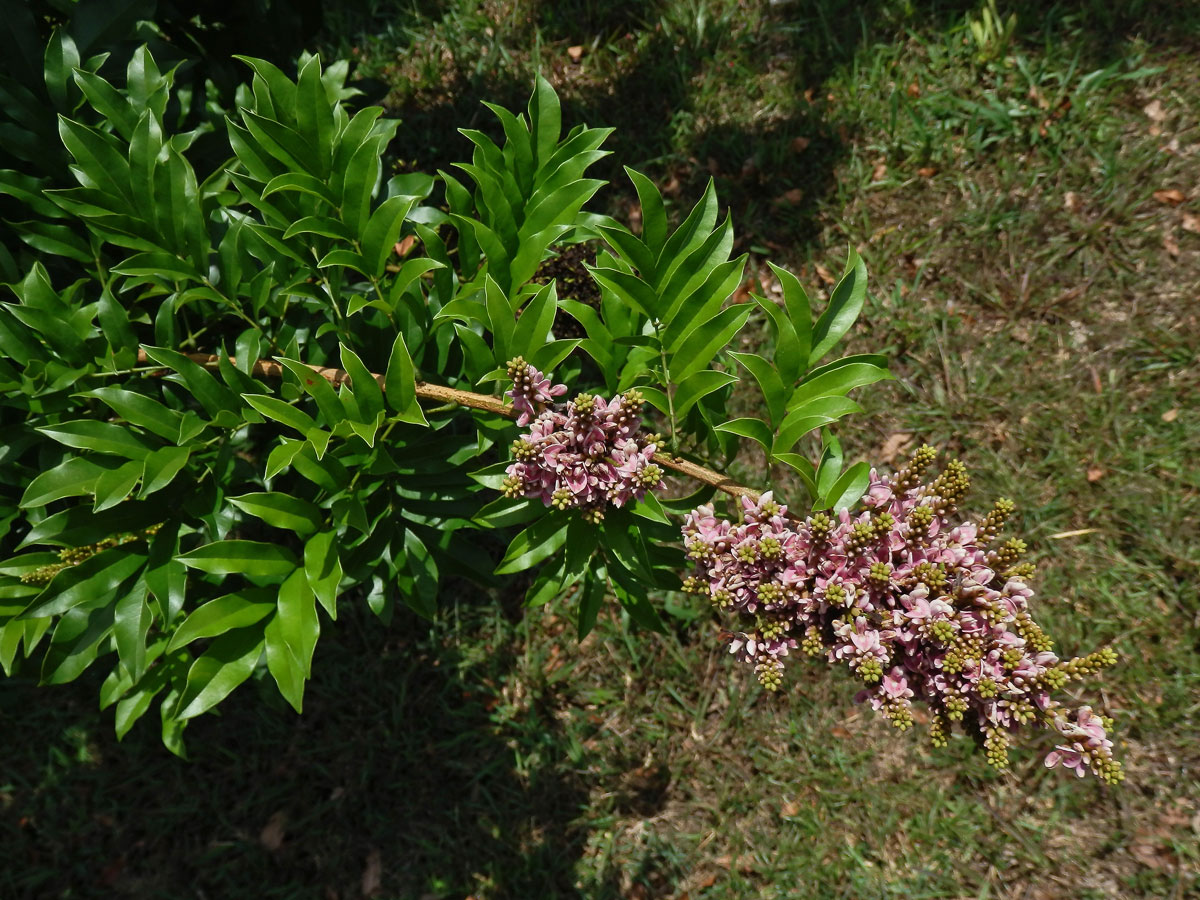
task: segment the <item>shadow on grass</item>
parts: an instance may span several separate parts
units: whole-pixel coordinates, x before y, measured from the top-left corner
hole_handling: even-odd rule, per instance
[[[552,711],[528,700],[522,705],[500,691],[514,669],[513,645],[494,636],[514,629],[464,635],[464,645],[483,658],[468,663],[453,646],[422,637],[428,627],[401,614],[387,629],[360,611],[349,612],[320,643],[302,717],[283,707],[270,683],[246,685],[221,705],[221,716],[202,716],[186,732],[191,761],[175,759],[158,743],[156,714],[150,712],[119,747],[112,734],[111,712],[95,713],[96,677],[56,690],[12,682],[0,697],[0,712],[10,738],[0,752],[5,784],[0,790],[1,897],[10,898],[89,897],[360,897],[378,877],[381,897],[463,897],[479,891],[495,897],[578,897],[575,869],[587,834],[573,823],[588,795],[578,766],[566,761]],[[585,896],[615,896],[608,886],[594,885]],[[501,641],[481,652],[480,643]]]

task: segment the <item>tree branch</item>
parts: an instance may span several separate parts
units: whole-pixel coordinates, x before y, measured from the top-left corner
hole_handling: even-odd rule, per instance
[[[418,381],[416,385],[416,396],[421,399],[458,405],[514,419],[519,415],[510,405],[494,397]],[[713,487],[737,498],[747,497],[756,501],[761,493],[736,482],[721,473],[664,452],[658,452],[653,460],[665,468]],[[343,369],[308,365],[309,369],[336,387],[344,383],[353,383],[350,375]],[[281,364],[267,360],[258,360],[252,366],[251,375],[267,377],[282,377],[285,370]],[[187,358],[201,366],[210,369],[218,368],[219,356],[203,353],[186,353]],[[143,350],[138,350],[138,365],[149,365],[154,363]],[[382,389],[385,383],[383,375],[372,375]]]

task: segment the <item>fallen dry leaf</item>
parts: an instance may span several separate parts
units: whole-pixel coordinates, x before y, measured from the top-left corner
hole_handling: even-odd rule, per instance
[[[283,843],[287,816],[283,811],[276,811],[270,818],[260,833],[259,840],[261,845],[268,850],[273,852],[278,850]]]
[[[1182,216],[1181,226],[1184,231],[1197,234],[1200,234],[1200,217],[1190,213],[1184,212]]]
[[[1179,408],[1172,408],[1163,413],[1161,417],[1162,421],[1169,423],[1174,421],[1178,418],[1179,412]]]
[[[793,188],[785,192],[775,199],[775,204],[780,206],[785,205],[789,205],[793,206],[798,205],[802,202],[804,195],[803,189],[798,188]]]
[[[1104,469],[1098,465],[1092,465],[1087,469],[1086,474],[1087,481],[1091,483],[1095,483],[1104,477],[1105,473]]]
[[[1178,257],[1180,254],[1180,249],[1177,242],[1169,232],[1163,235],[1163,246],[1165,251],[1172,257]]]
[[[1164,189],[1153,192],[1154,199],[1160,203],[1173,206],[1176,206],[1186,201],[1187,197],[1179,189]]]
[[[822,265],[818,264],[815,267],[816,273],[822,282],[828,285],[833,285],[836,283],[836,279],[830,271]]]
[[[831,735],[840,739],[848,739],[853,736],[850,731],[839,725],[831,727],[830,731]]]
[[[1162,122],[1166,119],[1167,115],[1163,106],[1160,100],[1154,99],[1143,108],[1143,113],[1150,119],[1155,122]]]
[[[380,853],[378,849],[373,848],[368,855],[361,879],[361,892],[364,897],[374,897],[380,893],[382,885],[382,866]]]
[[[880,457],[885,463],[890,463],[911,444],[913,439],[911,434],[900,432],[896,432],[889,435],[883,444],[879,452]]]
[[[1064,208],[1069,212],[1074,212],[1078,210],[1080,206],[1078,193],[1071,191],[1066,191],[1063,198]]]
[[[640,204],[636,203],[632,203],[628,210],[628,219],[630,228],[639,233],[641,229],[643,218]]]
[[[802,152],[810,146],[811,142],[808,137],[798,136],[792,140],[791,145],[792,150],[797,153]]]
[[[735,865],[737,870],[743,874],[748,873],[753,870],[753,857],[749,853],[740,855],[735,861],[730,855],[724,855],[714,860],[715,864],[726,869],[732,869]]]
[[[732,296],[732,300],[737,303],[742,303],[748,300],[752,292],[759,287],[757,280],[754,276],[750,276],[735,290]]]
[[[1175,856],[1171,848],[1162,844],[1156,834],[1142,832],[1135,837],[1129,848],[1130,854],[1140,863],[1149,868],[1163,870],[1174,869],[1176,865]]]
[[[937,174],[937,169],[934,167],[920,167],[917,172],[918,176],[925,178],[930,178]]]
[[[907,87],[906,92],[910,98],[917,98],[921,96],[921,89],[918,83],[915,80]]]
[[[573,63],[579,63],[581,60],[584,53],[584,48],[580,45],[575,45],[567,48],[567,55]]]
[[[888,168],[885,162],[880,162],[875,165],[872,174],[872,181],[876,182],[881,181],[886,177]]]
[[[796,816],[800,810],[800,806],[793,801],[788,801],[783,804],[780,811],[782,816],[785,818],[790,818]]]

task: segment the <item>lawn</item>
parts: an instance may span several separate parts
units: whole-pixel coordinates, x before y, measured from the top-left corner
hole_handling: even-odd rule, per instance
[[[608,613],[580,646],[569,600],[525,611],[521,586],[493,597],[463,582],[446,585],[435,625],[401,613],[386,629],[361,605],[320,641],[304,716],[294,715],[267,682],[246,687],[188,729],[189,762],[165,752],[152,722],[116,743],[110,714],[95,711],[98,674],[56,689],[13,679],[0,694],[0,897],[512,898],[1103,898],[1200,896],[1200,78],[1200,13],[1192,3],[999,3],[1010,31],[967,3],[694,0],[410,3],[331,11],[314,47],[355,60],[362,90],[404,121],[394,148],[397,169],[436,170],[468,155],[457,127],[492,127],[481,99],[518,106],[539,68],[563,95],[565,122],[617,127],[602,174],[619,180],[596,207],[635,220],[636,198],[615,161],[651,173],[679,214],[692,206],[710,177],[731,209],[756,290],[777,290],[765,260],[794,267],[815,294],[827,289],[851,245],[865,257],[872,281],[856,344],[888,355],[897,380],[862,395],[866,413],[839,431],[850,455],[887,467],[923,441],[968,464],[975,484],[966,508],[981,515],[999,495],[1017,501],[1016,529],[1032,550],[1042,619],[1065,656],[1113,646],[1122,661],[1078,695],[1114,716],[1128,780],[1116,790],[1045,767],[1032,748],[1015,752],[1011,772],[996,774],[965,739],[935,751],[917,728],[903,736],[853,701],[855,685],[819,662],[794,665],[780,694],[769,695],[723,651],[718,615],[682,603],[667,635],[645,635]],[[734,474],[787,495],[796,489],[781,472],[745,466]]]

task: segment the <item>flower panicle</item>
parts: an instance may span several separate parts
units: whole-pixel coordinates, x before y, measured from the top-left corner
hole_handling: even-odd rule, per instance
[[[1068,681],[1092,675],[1117,661],[1109,648],[1074,659],[1059,659],[1051,641],[1030,615],[1032,567],[1019,561],[1026,547],[1014,538],[991,550],[1014,505],[1003,499],[979,523],[947,521],[970,485],[965,467],[955,461],[933,478],[925,477],[935,453],[923,446],[907,466],[891,479],[873,471],[861,512],[818,513],[801,522],[786,517],[786,511],[768,491],[756,502],[743,497],[740,523],[717,516],[712,505],[699,506],[686,516],[682,529],[685,550],[696,567],[687,587],[742,619],[742,631],[730,632],[729,651],[754,668],[761,685],[773,692],[781,687],[785,658],[795,649],[846,667],[864,685],[858,696],[902,731],[914,725],[913,703],[927,705],[933,744],[944,745],[955,722],[979,739],[992,766],[1007,767],[1009,747],[1020,730],[1030,724],[1056,733],[1060,738],[1045,764],[1093,774],[1114,785],[1124,777],[1108,736],[1112,724],[1085,707],[1071,711],[1051,695]]]
[[[508,362],[508,372],[514,387],[506,394],[520,414],[517,423],[529,429],[512,444],[513,463],[507,468],[502,490],[507,497],[536,497],[560,510],[579,508],[590,522],[600,522],[608,505],[620,507],[663,485],[665,472],[654,460],[660,438],[642,432],[640,408],[644,398],[634,389],[610,399],[584,392],[562,405],[553,400],[566,394],[566,385],[555,385],[538,370],[519,357]]]

